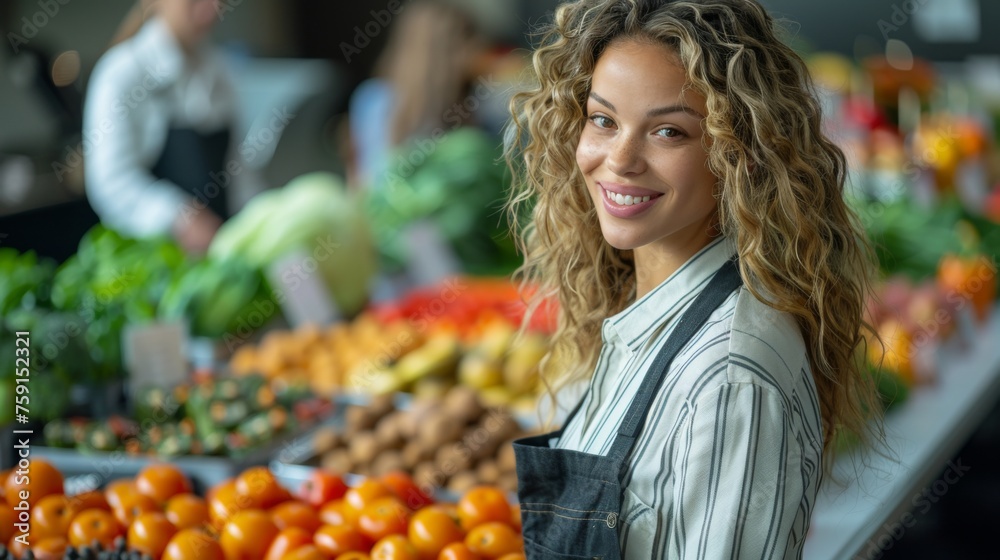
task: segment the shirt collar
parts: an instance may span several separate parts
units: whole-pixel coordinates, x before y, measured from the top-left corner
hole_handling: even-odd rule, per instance
[[[181,46],[165,21],[158,17],[154,17],[147,22],[143,26],[132,40],[133,48],[144,64],[148,73],[156,78],[154,89],[163,88],[178,81],[182,75],[186,66],[185,55]]]
[[[736,246],[728,239],[721,236],[693,256],[675,272],[655,288],[621,312],[609,318],[605,323],[605,336],[617,336],[633,352],[639,350],[650,336],[660,326],[671,320],[684,307],[683,303],[689,300],[699,293],[719,268],[736,254]]]

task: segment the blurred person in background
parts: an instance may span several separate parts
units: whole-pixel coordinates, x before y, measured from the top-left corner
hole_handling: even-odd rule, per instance
[[[187,251],[198,254],[205,252],[221,223],[230,216],[230,200],[234,182],[252,183],[257,179],[239,158],[233,130],[237,109],[235,92],[221,56],[206,41],[218,18],[219,0],[139,0],[127,16],[108,50],[98,62],[90,79],[84,111],[84,130],[98,138],[85,154],[86,192],[96,212],[107,226],[134,237],[171,234]]]
[[[395,150],[416,138],[429,138],[438,128],[453,128],[472,121],[466,112],[452,110],[468,95],[490,60],[486,41],[470,15],[458,7],[440,0],[419,0],[406,7],[395,24],[385,49],[377,62],[373,77],[357,87],[350,100],[350,134],[353,154],[350,159],[351,183],[367,186],[377,181],[379,174],[385,171]]]

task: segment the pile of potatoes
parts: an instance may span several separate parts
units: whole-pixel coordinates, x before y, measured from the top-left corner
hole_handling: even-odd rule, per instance
[[[416,399],[404,410],[397,410],[391,396],[374,396],[369,406],[350,406],[345,413],[345,425],[341,430],[325,429],[316,434],[314,442],[321,466],[336,472],[378,476],[396,470],[408,471],[422,487],[442,488],[459,494],[478,484],[491,484],[510,492],[517,491],[517,482],[512,440],[527,435],[512,415],[504,409],[484,407],[474,389],[457,385],[442,397],[430,396]]]

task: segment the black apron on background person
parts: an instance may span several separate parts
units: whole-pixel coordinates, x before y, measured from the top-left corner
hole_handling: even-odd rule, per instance
[[[562,437],[563,428],[551,433],[517,440],[514,444],[525,551],[528,560],[557,559],[589,559],[620,560],[619,519],[625,487],[623,483],[632,449],[645,423],[649,410],[675,356],[699,330],[709,317],[742,283],[736,263],[730,260],[720,268],[684,314],[653,361],[632,401],[608,454],[604,456],[551,447],[550,440]],[[575,415],[583,402],[583,397],[564,422],[564,428]]]
[[[170,181],[194,198],[195,204],[194,209],[208,208],[224,221],[230,217],[227,201],[227,190],[232,180],[226,169],[232,131],[227,127],[214,132],[201,133],[189,128],[171,128],[169,131],[159,158],[150,171],[157,179]]]

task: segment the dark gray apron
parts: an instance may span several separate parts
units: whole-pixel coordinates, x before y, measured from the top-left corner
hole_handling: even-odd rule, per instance
[[[158,179],[172,182],[199,202],[197,208],[207,207],[224,221],[231,216],[228,209],[226,189],[233,179],[226,176],[226,160],[230,145],[231,132],[228,127],[211,133],[201,133],[189,128],[170,128],[159,159],[150,171]]]
[[[562,429],[544,435],[521,439],[514,442],[525,550],[528,560],[555,559],[620,559],[619,519],[624,491],[624,480],[631,451],[646,421],[646,416],[675,356],[699,330],[711,314],[742,282],[735,261],[729,261],[721,267],[683,315],[652,363],[628,410],[607,456],[603,456],[550,447],[550,439],[562,437]],[[563,425],[568,425],[583,403],[582,398]]]

